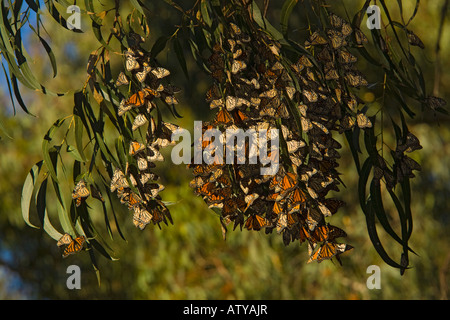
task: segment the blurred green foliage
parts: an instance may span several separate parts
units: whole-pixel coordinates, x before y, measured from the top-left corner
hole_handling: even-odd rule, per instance
[[[332,219],[334,224],[346,230],[349,243],[355,248],[342,256],[343,266],[328,262],[307,264],[307,247],[296,243],[285,247],[280,236],[237,230],[228,232],[226,242],[222,238],[219,220],[189,188],[190,172],[183,166],[165,165],[158,167],[165,185],[165,200],[174,202],[171,211],[175,224],[165,228],[149,227],[141,232],[132,225],[129,211],[117,201],[114,206],[125,241],[121,238],[112,224],[114,241],[109,240],[118,261],[111,261],[98,257],[101,281],[99,285],[88,254],[82,253],[63,260],[55,242],[42,231],[25,226],[20,213],[20,198],[22,185],[30,167],[40,159],[42,138],[55,120],[68,114],[73,106],[71,97],[49,97],[36,92],[22,91],[35,118],[20,111],[13,115],[7,88],[2,85],[0,119],[11,139],[2,135],[0,146],[0,299],[25,299],[29,298],[72,299],[448,299],[450,279],[450,182],[450,135],[449,118],[427,114],[419,115],[410,129],[420,140],[423,148],[415,155],[423,169],[412,182],[414,229],[410,244],[417,254],[410,257],[412,268],[401,277],[398,271],[386,265],[374,250],[367,234],[365,219],[359,205],[356,193],[357,177],[350,154],[342,154],[340,169],[347,187],[337,195],[348,204]],[[33,70],[38,78],[54,91],[65,91],[82,87],[85,80],[87,57],[99,45],[89,32],[78,34],[59,28],[57,24],[46,16],[45,23],[58,65],[58,75],[54,79],[44,50],[32,36],[27,43],[27,48],[34,59]],[[189,72],[190,80],[186,79],[172,51],[167,49],[160,54],[161,62],[171,70],[177,86],[183,87],[179,111],[183,117],[177,124],[190,129],[194,120],[208,119],[208,108],[203,98],[209,79],[201,73]],[[416,56],[429,84],[435,81],[435,49],[443,1],[422,2],[419,11],[411,26],[425,43],[425,50]],[[149,2],[152,40],[179,22],[177,12],[163,1]],[[448,19],[444,25],[441,43],[441,70],[450,69],[450,28]],[[66,285],[66,268],[72,264],[80,265],[82,273],[82,290],[67,290]],[[368,290],[366,268],[371,265],[379,265],[381,269],[381,290]],[[290,21],[290,38],[302,33],[306,25],[300,18],[302,14],[294,9]],[[450,75],[443,72],[435,89],[450,102]],[[269,21],[278,22],[281,6],[274,0],[267,9]],[[100,209],[92,219],[108,243],[103,214]],[[336,8],[344,15],[356,6],[354,1],[336,1]],[[362,62],[360,67],[369,77],[373,67]],[[187,56],[188,71],[195,70],[194,62]],[[414,9],[414,1],[408,1],[405,11]],[[370,101],[374,94],[368,90],[364,96]],[[91,22],[82,18],[82,26]],[[388,212],[396,210],[386,204]],[[399,226],[399,221],[391,221],[394,226]]]

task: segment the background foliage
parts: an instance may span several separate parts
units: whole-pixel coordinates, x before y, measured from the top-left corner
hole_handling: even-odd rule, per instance
[[[32,229],[24,224],[20,211],[22,184],[30,168],[41,159],[41,140],[55,120],[66,116],[73,107],[73,96],[56,97],[21,88],[22,97],[34,117],[27,115],[19,108],[13,111],[6,83],[1,92],[2,105],[0,121],[9,137],[2,133],[0,164],[0,264],[0,298],[112,298],[135,299],[442,299],[448,299],[449,256],[449,179],[448,163],[450,131],[447,117],[425,113],[416,118],[410,129],[420,140],[423,147],[416,159],[422,166],[422,172],[412,181],[414,229],[410,245],[419,256],[410,255],[412,268],[401,277],[398,271],[387,266],[376,253],[367,235],[366,223],[355,192],[358,182],[350,154],[342,154],[340,169],[349,168],[343,174],[347,187],[339,195],[349,204],[333,218],[334,224],[346,230],[349,235],[348,242],[356,248],[343,256],[343,267],[327,261],[320,264],[306,264],[305,246],[284,246],[280,237],[252,232],[229,232],[224,243],[216,218],[199,197],[194,197],[188,183],[191,178],[184,166],[165,165],[158,168],[165,180],[165,200],[177,202],[170,210],[177,223],[162,230],[151,228],[141,232],[129,223],[126,207],[115,207],[125,241],[113,229],[114,239],[110,244],[118,261],[110,261],[99,256],[98,265],[102,275],[100,287],[87,254],[80,254],[63,260],[55,243],[42,230]],[[43,35],[51,45],[58,68],[56,78],[45,47],[31,32],[23,35],[26,48],[32,58],[31,68],[35,77],[51,91],[66,92],[84,86],[88,55],[98,48],[98,42],[90,32],[91,18],[83,15],[82,26],[87,26],[85,34],[63,30],[44,10],[42,18],[49,36]],[[443,26],[440,44],[440,68],[436,68],[436,47],[444,1],[422,3],[411,26],[425,43],[425,50],[416,52],[415,58],[422,67],[427,84],[434,83],[433,93],[449,100],[449,75],[440,71],[449,67],[448,20]],[[194,120],[208,120],[207,106],[203,99],[209,80],[204,74],[191,71],[197,68],[190,57],[186,55],[189,80],[185,77],[175,52],[170,45],[159,54],[160,62],[171,70],[174,81],[182,90],[178,112],[184,117],[176,123],[189,128]],[[155,41],[179,22],[180,18],[167,2],[148,2],[151,40]],[[66,269],[69,264],[79,264],[82,270],[82,290],[70,291],[65,287]],[[373,264],[381,266],[382,290],[368,290],[365,284],[367,267]],[[293,38],[305,31],[300,7],[296,6],[289,20],[289,36]],[[282,7],[280,3],[273,1],[267,11],[267,17],[275,26],[279,23]],[[345,11],[354,9],[354,2],[338,1],[333,9],[345,16]],[[107,234],[102,211],[91,217],[102,233]],[[369,77],[374,68],[362,61],[360,67]],[[378,95],[376,87],[363,95],[369,101]],[[405,1],[404,10],[411,13],[414,9],[415,1]],[[392,225],[399,229],[399,223],[392,214]],[[388,214],[396,209],[387,207]],[[382,241],[389,237],[382,233]]]

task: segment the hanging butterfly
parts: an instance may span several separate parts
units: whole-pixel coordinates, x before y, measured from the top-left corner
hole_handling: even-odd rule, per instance
[[[87,198],[90,194],[90,192],[86,186],[84,180],[80,180],[75,187],[72,193],[72,199],[75,200],[76,205],[77,207],[81,205],[83,199]]]
[[[131,105],[135,107],[139,107],[144,105],[145,101],[145,98],[148,92],[141,90],[136,93],[135,93],[125,101],[125,105]]]
[[[246,69],[247,65],[244,61],[238,60],[233,60],[232,62],[231,71],[234,75],[242,70]]]
[[[355,41],[359,48],[360,47],[361,47],[368,43],[368,39],[364,33],[359,29],[355,29],[354,31]]]
[[[157,68],[151,70],[151,73],[159,79],[161,79],[170,75],[170,71],[166,69],[161,67],[157,67]]]
[[[240,36],[242,33],[241,29],[235,24],[234,23],[230,23],[230,26],[232,31],[235,37],[236,36]]]
[[[345,231],[335,226],[327,224],[323,224],[325,225],[317,226],[312,233],[310,234],[312,239],[316,242],[333,241],[338,238],[343,237],[347,237],[347,235]]]
[[[164,100],[165,102],[166,103],[170,105],[175,105],[179,103],[178,99],[174,96],[166,96]]]
[[[349,64],[356,63],[358,59],[357,58],[357,57],[353,55],[349,52],[344,50],[340,50],[339,53],[339,61],[344,64]]]
[[[407,133],[405,144],[402,140],[397,141],[397,143],[396,154],[405,152],[410,153],[416,150],[418,150],[422,149],[422,147],[419,140],[415,135],[410,132]]]
[[[133,108],[133,105],[129,104],[125,104],[128,102],[124,99],[120,102],[118,109],[118,116],[121,116]]]
[[[413,46],[417,46],[422,49],[426,48],[425,47],[421,39],[412,31],[407,29],[407,37],[409,44]]]
[[[257,214],[253,215],[250,215],[247,219],[245,223],[245,228],[248,230],[252,230],[259,231],[261,228],[266,227],[271,225],[270,221],[268,219],[261,216]]]
[[[334,50],[341,48],[341,47],[346,45],[347,43],[343,34],[342,33],[342,32],[335,30],[329,30],[328,29],[327,34],[330,40],[332,46]]]
[[[124,72],[120,72],[117,79],[115,83],[116,86],[126,85],[130,82],[129,81]]]
[[[135,206],[134,209],[133,220],[133,224],[137,227],[142,230],[144,230],[147,225],[152,221],[152,216],[148,211],[143,208],[139,206]]]
[[[164,161],[164,158],[160,151],[156,149],[156,148],[152,146],[148,146],[149,153],[147,157],[147,161],[149,162],[153,162],[157,161],[162,162]]]
[[[327,40],[317,31],[316,31],[311,35],[309,40],[305,42],[305,48],[308,48],[312,46],[316,46],[323,45],[327,44]]]
[[[149,201],[157,197],[159,193],[163,191],[165,188],[165,186],[161,184],[155,183],[151,183],[146,185],[145,185],[143,190],[144,196],[148,202]]]
[[[138,128],[146,124],[148,121],[145,115],[141,113],[135,117],[135,118],[132,125],[132,130],[134,131]]]
[[[364,87],[368,86],[368,82],[360,72],[353,71],[345,74],[345,77],[344,77],[348,84],[353,87],[357,87],[364,86]]]
[[[372,126],[372,124],[368,117],[364,114],[362,113],[358,113],[357,117],[357,121],[358,127],[362,129],[367,128],[371,128]]]
[[[143,89],[144,93],[145,98],[146,97],[150,95],[157,98],[161,96],[160,92],[157,90],[150,88],[147,87]]]
[[[84,243],[87,239],[83,236],[80,236],[73,239],[70,235],[66,233],[59,239],[57,243],[58,247],[62,246],[63,245],[67,245],[63,252],[63,258],[65,258],[70,255],[79,252],[83,249]]]
[[[140,66],[137,60],[136,59],[129,50],[125,52],[126,60],[125,59],[126,69],[127,71],[131,71],[139,68]]]
[[[337,257],[341,254],[347,251],[352,249],[353,247],[349,245],[341,243],[328,242],[324,242],[315,253],[311,255],[310,259],[306,263],[310,263],[313,261],[321,262],[326,259],[331,259],[336,256]]]
[[[151,70],[152,69],[148,64],[144,63],[142,71],[136,73],[135,75],[139,82],[144,82],[147,75]]]
[[[128,182],[124,174],[121,170],[117,168],[114,172],[111,180],[110,187],[110,191],[113,192],[118,189],[123,189],[130,186],[129,185]]]
[[[136,141],[132,141],[130,144],[129,153],[132,157],[133,156],[142,151],[145,150],[145,145],[140,143]]]
[[[229,125],[233,123],[233,118],[229,112],[224,108],[221,108],[217,114],[213,122],[214,124],[218,125],[222,124],[223,125]]]

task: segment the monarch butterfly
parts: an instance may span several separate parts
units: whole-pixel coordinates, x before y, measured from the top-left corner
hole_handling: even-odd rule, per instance
[[[240,28],[235,24],[234,23],[230,23],[230,26],[232,31],[234,35],[234,36],[238,36],[242,34],[242,32]]]
[[[137,78],[139,82],[143,83],[147,75],[151,70],[151,68],[148,64],[144,63],[143,70],[139,72],[136,73],[136,78]]]
[[[348,51],[340,50],[339,53],[339,58],[341,63],[346,64],[356,63],[358,59],[357,58],[357,57],[353,55],[349,52]]]
[[[353,247],[349,245],[345,244],[330,242],[324,242],[314,254],[312,254],[310,258],[307,262],[308,263],[312,262],[313,261],[321,262],[326,259],[330,259],[352,249]]]
[[[341,200],[333,198],[327,198],[329,199],[325,199],[322,201],[323,203],[328,209],[332,215],[336,213],[340,207],[344,206],[345,204],[345,202]]]
[[[123,172],[119,169],[118,168],[114,171],[110,186],[110,191],[113,192],[117,189],[121,189],[125,188],[129,186],[125,176]]]
[[[280,187],[281,187],[281,189],[282,193],[286,193],[294,189],[297,184],[297,175],[293,173],[287,172],[282,179]]]
[[[214,109],[215,108],[224,106],[224,104],[223,99],[215,99],[210,102],[210,109]]]
[[[289,197],[288,198],[291,205],[302,204],[306,203],[307,199],[305,192],[299,188],[295,188],[292,192],[289,193]]]
[[[354,31],[355,41],[359,48],[360,47],[361,47],[368,43],[368,39],[364,33],[359,29],[355,29]]]
[[[274,101],[274,103],[266,105],[262,108],[261,107],[260,115],[262,116],[266,116],[274,118],[278,118],[287,119],[290,117],[286,104],[282,103],[276,104]]]
[[[342,32],[335,30],[329,30],[328,29],[327,34],[331,42],[332,47],[336,50],[337,49],[341,48],[341,47],[346,45],[347,43],[345,40],[345,38]]]
[[[363,77],[363,75],[358,72],[352,71],[354,72],[350,72],[346,73],[345,77],[344,77],[350,86],[354,87],[367,86],[368,84],[367,80]]]
[[[331,80],[335,80],[339,79],[339,75],[337,70],[333,68],[332,70],[331,68],[326,70],[325,71],[325,80],[329,81]]]
[[[208,90],[205,98],[207,102],[211,102],[212,101],[220,98],[221,97],[219,89],[217,85],[215,84],[208,89]]]
[[[134,131],[138,128],[146,124],[148,121],[145,115],[141,113],[137,115],[133,122],[132,126],[132,130]]]
[[[80,236],[73,239],[70,235],[66,233],[61,238],[58,242],[60,244],[57,246],[66,245],[67,245],[63,252],[63,258],[65,258],[70,255],[79,252],[83,249],[84,241],[85,243],[86,239],[84,236]]]
[[[349,115],[345,115],[341,121],[340,122],[341,127],[340,128],[340,132],[342,133],[344,131],[352,129],[355,125],[356,122],[354,118]]]
[[[278,93],[278,92],[275,88],[271,89],[260,94],[259,97],[262,98],[271,98],[269,99],[276,97]]]
[[[214,191],[216,191],[216,192],[211,194],[208,196],[207,197],[208,202],[211,203],[217,202],[221,202],[225,199],[229,198],[231,194],[231,187],[226,187]]]
[[[332,27],[336,29],[340,29],[342,33],[344,36],[348,36],[354,30],[350,27],[352,26],[345,20],[337,15],[333,13],[332,12],[329,16],[330,23]]]
[[[82,199],[87,198],[90,194],[90,192],[87,188],[85,184],[84,180],[80,180],[75,187],[72,193],[72,199],[76,201],[76,205],[77,207],[81,205]]]
[[[443,99],[438,97],[432,96],[428,96],[423,102],[430,108],[434,110],[439,109],[437,108],[442,108],[448,103]]]
[[[245,223],[245,228],[248,230],[252,230],[259,231],[261,228],[266,227],[271,225],[270,221],[268,219],[261,216],[257,214],[253,215],[250,215],[247,219]]]
[[[238,58],[243,54],[243,50],[239,48],[240,49],[238,49],[234,52],[233,53],[233,59],[237,59]]]
[[[247,65],[244,61],[238,60],[233,60],[231,68],[231,72],[234,74],[238,73],[239,71],[244,70],[247,66]]]
[[[159,180],[159,176],[157,174],[148,172],[145,172],[141,173],[139,178],[142,185],[145,185],[148,181],[152,180],[155,181]]]
[[[216,115],[214,122],[214,124],[219,124],[228,125],[233,123],[233,118],[229,112],[226,109],[222,108],[221,108],[219,112]]]
[[[161,67],[157,67],[157,68],[151,70],[151,73],[153,73],[153,75],[159,79],[161,79],[170,75],[170,71],[166,69]]]
[[[362,128],[371,128],[372,126],[372,124],[368,117],[362,113],[359,113],[357,116],[357,121],[358,127]]]
[[[411,44],[413,46],[417,46],[421,48],[422,49],[426,48],[425,47],[421,39],[412,31],[407,29],[407,37],[409,44]]]
[[[165,102],[170,105],[174,105],[179,103],[178,99],[174,96],[166,96],[165,98]]]
[[[422,147],[419,140],[416,136],[409,132],[408,131],[406,138],[406,142],[402,144],[402,141],[398,141],[397,146],[397,151],[400,152],[409,152],[407,153],[413,152],[413,151],[422,149]]]
[[[148,162],[146,158],[142,157],[138,157],[137,160],[138,169],[141,171],[143,171],[147,169],[148,167]]]
[[[59,247],[63,245],[67,245],[71,243],[73,241],[72,237],[68,234],[66,233],[58,240],[57,245]]]
[[[125,72],[120,72],[117,79],[115,83],[116,86],[126,85],[130,82],[129,81],[125,74],[123,73]]]
[[[134,56],[129,52],[131,51],[128,51],[125,53],[126,57],[126,69],[127,71],[131,71],[139,68],[140,66],[138,62]]]
[[[320,34],[318,31],[316,31],[311,35],[309,40],[305,42],[305,47],[307,48],[311,46],[314,46],[323,45],[327,44],[327,40],[322,36]]]
[[[149,152],[150,150],[150,155],[147,156],[147,161],[151,162],[158,161],[164,161],[164,158],[160,151],[155,148],[152,146],[148,146]]]
[[[147,184],[144,188],[143,192],[145,197],[147,200],[148,201],[152,199],[157,197],[159,193],[165,189],[165,186],[161,184],[155,183],[150,183],[152,184]]]
[[[244,196],[246,197],[244,199],[244,200],[246,204],[246,209],[245,207],[244,212],[246,212],[251,206],[255,201],[255,200],[259,198],[259,194],[255,193]]]
[[[196,193],[202,195],[208,196],[208,197],[212,195],[212,193],[216,188],[216,186],[214,182],[206,182],[208,183],[204,183],[203,185],[196,189],[195,190]]]
[[[127,203],[127,204],[130,209],[135,207],[142,203],[142,200],[140,196],[133,192],[132,192],[127,195],[127,196],[122,198],[121,201],[123,203]]]
[[[340,29],[345,22],[345,20],[339,16],[333,13],[330,13],[329,16],[329,20],[332,27],[336,29]]]
[[[150,223],[152,219],[152,215],[146,210],[140,207],[141,206],[135,206],[134,209],[133,220],[133,224],[137,227],[142,230],[145,229],[146,225]]]
[[[241,123],[245,122],[249,120],[249,117],[244,113],[240,110],[235,110],[235,112],[233,112],[234,121],[237,123]]]
[[[125,104],[128,105],[132,105],[136,107],[140,107],[140,106],[144,105],[145,101],[146,92],[141,90],[134,94],[129,98],[126,100]]]
[[[318,94],[315,92],[311,90],[307,90],[305,88],[302,92],[302,95],[307,99],[309,103],[313,103],[318,101]]]
[[[313,231],[317,225],[323,221],[323,215],[314,208],[309,208],[307,213],[306,216],[306,224],[311,232],[312,231]]]
[[[140,143],[136,141],[132,141],[130,144],[129,153],[132,157],[133,156],[142,151],[145,149],[145,145]]]
[[[236,42],[234,39],[228,39],[227,41],[231,52],[233,53],[235,52]]]
[[[160,92],[157,90],[150,88],[146,87],[148,88],[144,88],[145,96],[146,98],[149,95],[151,95],[158,98],[159,97],[161,96]]]
[[[128,111],[132,109],[133,105],[129,104],[125,104],[128,102],[125,100],[126,99],[122,100],[118,108],[118,116],[122,116],[124,114]]]
[[[338,227],[327,224],[319,226],[317,226],[311,234],[311,237],[313,241],[317,242],[332,241],[338,238],[347,236],[346,232]]]
[[[250,104],[250,102],[245,99],[238,97],[228,96],[227,95],[225,104],[228,111],[231,111],[238,107],[240,107],[245,104],[247,106],[251,105]]]

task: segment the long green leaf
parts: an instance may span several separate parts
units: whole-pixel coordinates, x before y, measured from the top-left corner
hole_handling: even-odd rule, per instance
[[[43,161],[41,160],[34,165],[30,170],[27,176],[23,185],[21,197],[21,206],[22,216],[26,224],[34,228],[40,228],[34,225],[30,222],[30,209],[31,201],[34,189],[36,185],[39,174],[42,167]]]
[[[47,189],[48,177],[42,182],[37,194],[36,201],[36,205],[38,216],[44,229],[48,235],[50,235],[53,239],[58,240],[62,237],[62,234],[56,230],[50,222],[48,215],[46,199]]]
[[[183,49],[177,36],[173,41],[174,50],[177,57],[179,63],[187,79],[189,80],[189,76],[188,72],[185,58]]]
[[[55,150],[52,149],[54,148],[50,148],[50,143],[55,132],[64,123],[65,119],[59,119],[55,121],[55,122],[46,134],[43,140],[42,147],[43,159],[48,171],[50,174],[53,180],[58,183],[58,180],[56,172],[56,164],[54,164],[50,156],[50,152]]]
[[[281,24],[281,31],[284,36],[287,37],[288,29],[288,24],[290,16],[292,12],[292,11],[298,2],[298,0],[286,0],[283,5],[281,11],[281,18],[280,16]]]

